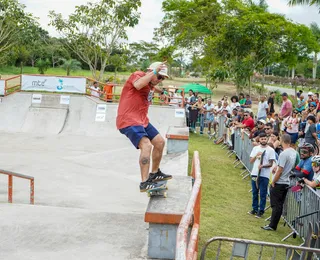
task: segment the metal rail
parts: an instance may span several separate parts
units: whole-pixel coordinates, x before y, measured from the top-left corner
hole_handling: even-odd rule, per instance
[[[262,259],[263,247],[271,247],[275,250],[271,259],[276,259],[276,249],[279,248],[286,249],[287,251],[285,259],[293,259],[292,256],[295,250],[300,251],[304,253],[311,253],[320,254],[320,249],[312,248],[308,247],[296,246],[284,244],[280,244],[267,242],[236,238],[220,237],[214,237],[207,241],[202,250],[200,260],[205,260],[207,248],[210,244],[214,242],[219,241],[219,243],[217,251],[216,260],[218,260],[220,255],[222,242],[229,242],[233,243],[233,251],[230,259],[233,259],[233,257],[240,257],[244,259],[248,259],[248,253],[249,245],[261,246],[258,257],[260,257],[256,259]],[[238,247],[236,250],[236,245]],[[270,255],[267,257],[271,257]],[[252,259],[254,258],[249,258]]]
[[[17,173],[0,169],[0,174],[8,175],[8,202],[11,203],[13,202],[13,177],[14,177],[31,180],[30,181],[30,204],[34,204],[34,177]]]
[[[191,260],[196,259],[197,255],[198,247],[198,240],[200,221],[200,212],[201,190],[202,183],[201,176],[201,172],[199,154],[196,150],[194,153],[192,164],[192,176],[195,180],[193,186],[192,192],[184,214],[181,220],[177,232],[175,260]],[[188,240],[188,236],[189,226],[193,223],[191,234],[189,241]]]

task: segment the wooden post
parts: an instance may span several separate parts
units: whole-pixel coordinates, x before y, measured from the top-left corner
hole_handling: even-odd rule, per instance
[[[30,182],[30,204],[34,204],[34,179],[31,179]]]
[[[8,202],[11,203],[12,203],[13,183],[13,177],[14,176],[10,175],[8,177]]]

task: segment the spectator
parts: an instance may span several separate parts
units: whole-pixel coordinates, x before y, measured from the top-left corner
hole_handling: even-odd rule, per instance
[[[280,111],[279,118],[282,120],[281,131],[284,131],[284,125],[285,119],[291,115],[292,113],[292,104],[290,100],[288,98],[288,94],[284,92],[282,95],[282,98],[283,102]]]
[[[270,190],[270,202],[272,210],[271,221],[269,225],[262,227],[262,229],[267,230],[275,231],[276,230],[283,211],[283,207],[289,186],[290,182],[289,176],[291,171],[297,163],[297,152],[290,146],[291,142],[290,136],[284,133],[281,138],[281,143],[284,151],[280,154],[278,162],[278,167],[274,169],[276,172],[273,178]]]
[[[254,128],[251,132],[250,138],[252,139],[253,138],[257,138],[257,140],[255,141],[259,142],[259,134],[266,131],[264,131],[265,124],[266,126],[266,121],[262,119],[257,122],[257,128]]]
[[[215,137],[215,135],[217,131],[216,127],[219,123],[218,118],[219,120],[219,118],[222,113],[223,106],[222,105],[222,101],[218,101],[218,104],[215,106],[213,111],[214,117],[213,125],[214,131],[212,134],[211,136],[210,134],[210,140],[214,135]]]
[[[231,99],[230,109],[232,110],[238,107],[240,107],[240,103],[238,101],[238,97],[236,96],[232,96]]]
[[[308,92],[308,102],[307,100],[308,104],[309,104],[314,101],[313,98],[313,93],[312,92]]]
[[[319,97],[319,93],[315,93],[314,98],[314,102],[315,102],[317,106],[316,107],[316,111],[317,113],[320,112],[320,108]]]
[[[301,113],[304,109],[305,110],[307,103],[305,99],[304,100],[304,96],[302,93],[298,99],[297,107],[296,110]]]
[[[269,97],[268,100],[267,104],[268,102],[269,114],[270,112],[273,118],[273,116],[274,112],[275,114],[274,103],[275,93],[273,92],[271,92]]]
[[[250,96],[251,95],[246,95],[246,101],[244,106],[242,107],[247,108],[251,108],[252,106],[252,102]]]
[[[274,132],[272,133],[271,133],[270,137],[268,141],[268,142],[273,144],[273,147],[276,153],[279,155],[282,151],[280,143],[279,136],[278,132]]]
[[[276,114],[274,115],[273,130],[273,131],[279,133],[280,131],[280,121],[279,116],[280,115]]]
[[[264,125],[264,130],[268,138],[270,137],[273,132],[273,127],[272,123],[266,123],[265,127]]]
[[[309,103],[308,115],[311,115],[316,116],[317,112],[317,107],[316,102],[313,102]]]
[[[103,88],[104,98],[106,101],[112,103],[113,97],[113,92],[114,84],[110,83],[109,84],[109,80],[107,78],[106,83]]]
[[[232,111],[231,110],[230,106],[229,106],[227,101],[224,101],[223,103],[223,107],[222,111],[226,109],[227,110],[230,115]]]
[[[294,110],[291,116],[287,117],[285,120],[284,124],[285,128],[285,132],[290,135],[291,139],[291,144],[294,146],[298,139],[299,125],[299,120],[297,116],[298,112],[297,110]]]
[[[316,124],[315,126],[316,121],[315,117],[312,115],[311,115],[307,117],[307,121],[309,125],[309,127],[305,135],[305,142],[313,145],[314,147],[317,141],[317,139]]]
[[[295,177],[301,178],[303,177],[309,180],[310,181],[312,181],[314,174],[312,167],[312,156],[314,152],[314,149],[312,145],[307,143],[305,143],[299,150],[300,155],[300,159],[301,159],[299,163],[295,168],[293,173],[289,176],[292,178],[297,178]]]
[[[245,97],[243,93],[240,93],[239,96],[239,101],[241,108],[244,108],[244,106],[246,102],[246,101]]]
[[[189,95],[188,100],[186,103],[186,108],[188,111],[188,116],[189,114],[188,120],[189,118],[188,122],[188,125],[187,125],[191,131],[191,113],[190,113],[192,105],[196,102],[196,101],[193,90],[190,89],[189,91]]]
[[[257,119],[259,120],[261,119],[266,120],[269,107],[267,101],[265,99],[267,98],[263,95],[260,97],[260,101],[258,107]]]
[[[314,172],[314,176],[312,180],[313,181],[308,180],[307,178],[303,177],[304,183],[311,187],[315,189],[320,196],[320,156],[318,155],[317,155],[313,157],[311,161],[312,161],[312,167]]]
[[[100,98],[100,90],[98,84],[99,83],[95,81],[91,87],[90,88],[91,92],[91,96],[93,96],[99,98]]]
[[[205,120],[207,121],[208,127],[208,135],[212,134],[211,133],[211,126],[214,121],[214,104],[213,106],[212,101],[209,97],[209,99],[207,99],[207,104],[204,105],[203,110],[204,108]]]
[[[260,145],[254,147],[251,152],[250,157],[250,163],[254,165],[251,172],[252,196],[252,210],[248,213],[252,215],[256,215],[257,218],[261,218],[263,216],[265,209],[267,193],[268,193],[268,187],[271,169],[272,165],[275,160],[275,153],[274,149],[267,145],[268,137],[264,132],[259,134]],[[259,202],[259,192],[260,194],[260,205]],[[260,174],[259,178],[256,177]]]
[[[274,121],[273,114],[274,113],[268,112],[266,122],[268,123],[272,123],[273,124],[275,120]]]
[[[191,110],[189,111],[190,115],[190,128],[192,132],[196,133],[196,124],[198,117],[199,111],[202,109],[203,105],[202,99],[199,95],[197,98],[197,101],[191,106]]]
[[[255,125],[254,122],[253,118],[251,117],[249,112],[248,111],[244,111],[244,121],[243,119],[242,123],[236,123],[235,128],[249,128],[251,130],[253,129]]]

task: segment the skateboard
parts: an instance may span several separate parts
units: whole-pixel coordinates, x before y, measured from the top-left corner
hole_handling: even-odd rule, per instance
[[[151,189],[147,191],[147,195],[148,197],[159,196],[164,196],[162,197],[167,198],[167,189],[168,191],[167,181],[161,181],[156,183],[161,184],[161,186],[153,189]]]
[[[261,172],[261,168],[258,172],[257,178],[256,181],[256,187],[259,191],[259,180]],[[266,151],[263,151],[262,155],[261,153],[260,161],[260,165],[263,165],[263,161]]]

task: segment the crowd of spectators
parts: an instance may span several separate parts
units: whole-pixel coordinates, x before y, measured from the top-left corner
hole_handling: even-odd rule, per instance
[[[277,113],[275,107],[275,93],[271,92],[269,97],[261,95],[259,100],[257,114],[253,113],[250,95],[239,94],[239,96],[232,96],[230,100],[225,95],[215,106],[210,98],[204,101],[200,95],[190,90],[186,104],[187,122],[190,132],[196,133],[196,123],[200,121],[200,134],[204,134],[205,125],[210,138],[215,137],[219,124],[225,124],[223,136],[215,140],[216,145],[223,142],[230,144],[229,150],[234,150],[235,142],[235,132],[248,135],[253,146],[250,156],[250,162],[253,166],[251,172],[252,196],[252,208],[248,213],[258,218],[264,215],[267,197],[270,196],[270,202],[272,210],[271,223],[261,228],[265,230],[276,230],[280,219],[287,192],[290,187],[290,179],[296,178],[299,186],[308,185],[320,192],[320,160],[318,144],[320,136],[320,108],[319,95],[309,92],[307,99],[300,91],[295,108],[291,102],[287,93],[282,93],[282,105]]]

